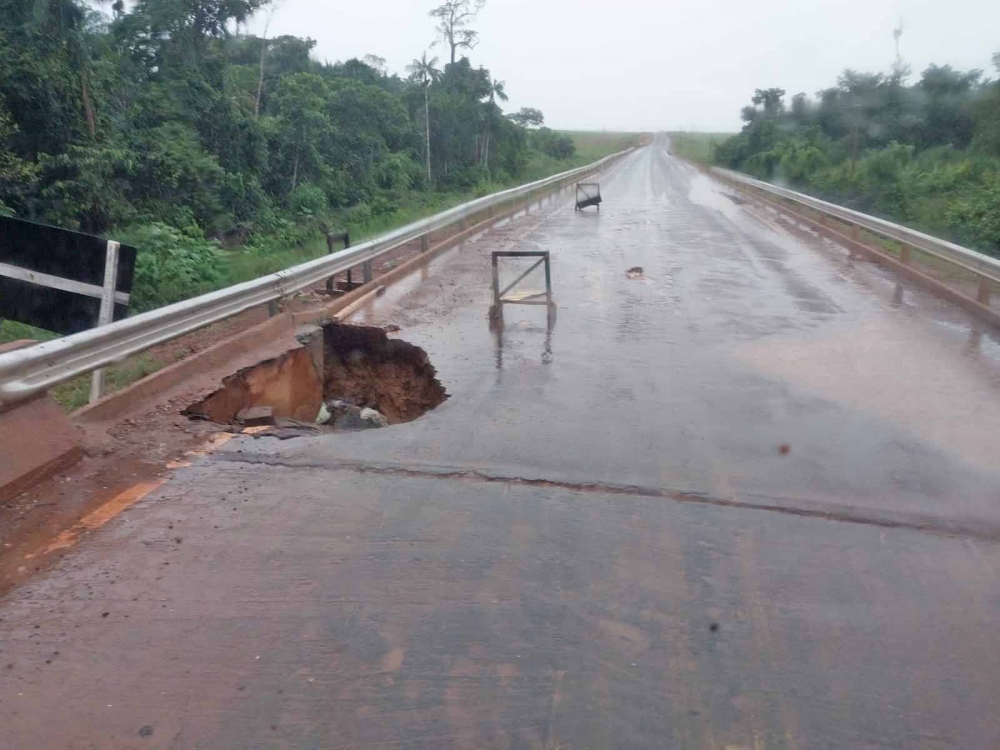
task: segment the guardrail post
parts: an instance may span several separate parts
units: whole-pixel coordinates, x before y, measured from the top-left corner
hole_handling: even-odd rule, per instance
[[[421,252],[428,252],[430,244],[429,239],[429,235],[425,234],[420,237],[421,245]]]
[[[905,244],[901,244],[900,251],[900,256],[899,261],[905,265],[909,264],[911,260],[911,249],[909,245]]]
[[[985,306],[990,306],[991,290],[991,281],[986,277],[980,277],[977,295],[977,301]]]
[[[272,300],[268,302],[268,311],[269,317],[274,317],[280,313],[280,306],[278,300]]]
[[[327,239],[328,255],[333,254],[334,250],[335,237],[333,233],[327,233],[326,238]],[[331,293],[335,290],[335,276],[330,276],[326,282],[326,290]],[[343,245],[343,249],[346,249],[350,247],[350,243],[349,232],[345,231],[342,235]]]
[[[465,218],[463,218],[459,220],[459,227],[460,231],[465,231],[466,229],[466,222]]]
[[[113,322],[120,243],[109,239],[106,246],[106,254],[104,274],[104,281],[97,325],[102,326]],[[104,378],[103,369],[97,369],[92,374],[89,403],[93,403],[100,399],[103,394]]]
[[[362,266],[363,272],[363,278],[365,284],[370,283],[373,279],[373,260],[368,260],[363,262]]]

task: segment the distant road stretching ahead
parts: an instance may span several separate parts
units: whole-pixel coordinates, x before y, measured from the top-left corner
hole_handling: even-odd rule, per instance
[[[500,227],[448,254],[356,315],[353,322],[399,325],[401,338],[425,348],[451,398],[417,421],[380,430],[282,442],[240,438],[194,465],[72,550],[61,563],[0,601],[1,665],[0,746],[14,748],[736,748],[1000,748],[1000,509],[1000,340],[959,310],[763,211],[670,155],[662,138],[602,176],[603,210],[577,213],[565,199]],[[490,251],[550,250],[559,321],[548,331],[543,308],[509,308],[501,336],[488,330]]]

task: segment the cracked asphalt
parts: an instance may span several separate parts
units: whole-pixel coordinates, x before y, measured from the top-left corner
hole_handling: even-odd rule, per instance
[[[425,348],[450,398],[415,422],[379,430],[285,441],[240,437],[173,476],[166,484],[67,551],[63,560],[0,600],[0,748],[906,748],[999,747],[1000,705],[1000,513],[1000,341],[995,330],[733,193],[669,154],[660,138],[602,176],[603,210],[577,213],[564,195],[449,252],[357,314],[351,322],[400,326],[397,336]],[[558,315],[553,328],[540,307],[507,307],[501,333],[488,328],[492,250],[550,250]]]

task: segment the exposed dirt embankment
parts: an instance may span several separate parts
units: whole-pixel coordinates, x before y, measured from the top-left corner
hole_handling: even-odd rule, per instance
[[[291,350],[277,357],[243,369],[224,379],[222,388],[184,410],[185,415],[198,417],[225,424],[233,423],[240,411],[259,406],[271,407],[274,416],[309,422],[314,420],[322,403],[321,380],[308,350],[304,347]]]
[[[323,392],[326,399],[340,399],[375,409],[385,415],[390,424],[410,421],[441,404],[448,396],[436,376],[436,371],[423,349],[401,340],[388,338],[381,328],[333,324],[324,327],[324,369]]]

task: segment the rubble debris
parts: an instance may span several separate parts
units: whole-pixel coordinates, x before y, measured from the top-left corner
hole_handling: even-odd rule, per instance
[[[329,423],[338,429],[347,430],[356,430],[387,426],[389,423],[385,416],[378,411],[369,407],[361,407],[344,400],[336,399],[326,403],[332,417]]]
[[[236,421],[247,427],[266,425],[273,425],[275,422],[273,408],[269,406],[254,406],[240,411],[236,417]]]

